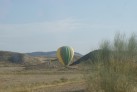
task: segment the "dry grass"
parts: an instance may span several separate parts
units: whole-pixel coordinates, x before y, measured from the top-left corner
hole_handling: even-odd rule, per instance
[[[88,72],[89,74],[86,75],[87,87],[87,91],[90,92],[137,92],[136,87],[137,89],[137,84],[136,86],[137,80],[137,60],[136,62],[137,54],[137,40],[135,35],[133,35],[128,39],[130,40],[125,39],[124,36],[117,34],[114,40],[114,43],[110,44],[109,41],[105,41],[101,46],[102,52],[101,50],[100,56],[98,59],[99,62],[96,63],[91,65],[92,71]]]
[[[91,71],[93,72],[88,75],[90,76],[86,76],[87,84],[87,90],[90,92],[137,92],[133,90],[137,87],[136,83],[137,81],[136,76],[137,78],[137,71],[136,73],[137,68],[137,64],[136,63],[126,62],[110,62],[110,65],[108,66],[101,64],[96,64],[96,71]]]
[[[56,71],[51,69],[50,71],[42,70],[26,70],[22,67],[0,67],[0,85],[0,92],[38,92],[45,92],[44,90],[51,89],[52,89],[57,86],[61,86],[66,85],[79,83],[82,79],[82,74],[76,72],[64,71]],[[64,88],[59,89],[58,87],[58,90],[64,89],[66,88]],[[56,90],[53,90],[53,92],[56,92]],[[39,90],[44,89],[41,91],[39,91]],[[50,92],[51,91],[46,91],[46,92]],[[35,91],[36,89],[37,91]]]

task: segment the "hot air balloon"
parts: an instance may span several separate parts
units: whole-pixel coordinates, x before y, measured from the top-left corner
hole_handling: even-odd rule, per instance
[[[61,63],[66,66],[68,66],[72,63],[73,55],[74,57],[74,52],[73,48],[66,46],[62,46],[64,47],[60,47],[57,51],[57,57],[60,63]]]

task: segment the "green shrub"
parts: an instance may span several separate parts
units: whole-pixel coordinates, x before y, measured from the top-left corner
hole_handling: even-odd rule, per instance
[[[137,92],[137,90],[133,90],[137,87],[136,83],[137,81],[137,61],[136,63],[137,57],[137,40],[135,35],[133,35],[127,40],[124,35],[117,34],[114,39],[114,41],[113,43],[109,43],[109,41],[104,41],[101,45],[100,47],[101,51],[99,59],[101,61],[94,64],[91,64],[92,70],[86,75],[87,91],[90,92]]]

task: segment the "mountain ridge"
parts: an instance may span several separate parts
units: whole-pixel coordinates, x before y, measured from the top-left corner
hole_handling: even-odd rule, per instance
[[[25,53],[26,54],[32,56],[43,56],[52,57],[56,57],[56,51],[52,51],[44,52],[39,51],[37,52]],[[77,52],[74,52],[76,56],[82,57],[83,55]]]
[[[56,55],[56,51],[48,52],[49,53],[46,52],[37,52],[39,53],[43,53],[38,55],[33,56],[29,55],[30,54],[16,52],[8,51],[0,51],[0,62],[12,63],[16,64],[29,65],[34,65],[46,62],[53,61],[58,61]],[[73,58],[74,61],[78,60],[81,56],[81,54],[76,53],[74,56],[74,60]],[[46,53],[46,55],[44,54]]]
[[[78,60],[71,64],[71,65],[76,65],[81,63],[91,63],[91,62],[93,63],[96,62],[97,59],[99,54],[100,54],[101,50],[100,49],[92,51],[83,56],[80,58]],[[88,60],[90,60],[88,61]],[[90,62],[89,62],[90,61]]]

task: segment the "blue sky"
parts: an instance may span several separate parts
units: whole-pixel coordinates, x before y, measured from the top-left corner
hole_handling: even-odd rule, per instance
[[[61,46],[69,46],[73,47],[75,51],[82,53],[80,54],[85,54],[93,50],[98,48],[100,43],[104,40],[109,39],[107,40],[112,40],[116,32],[124,33],[128,36],[133,33],[137,33],[137,1],[135,0],[0,0],[0,50],[12,51],[19,52],[23,52],[46,51],[52,51],[56,50]]]

